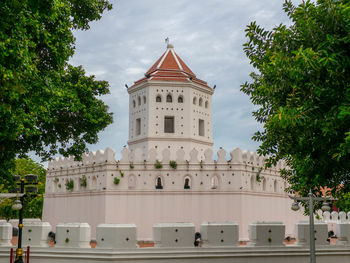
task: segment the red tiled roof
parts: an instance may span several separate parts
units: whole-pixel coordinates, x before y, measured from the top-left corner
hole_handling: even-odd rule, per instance
[[[150,68],[145,74],[146,76],[134,82],[134,84],[139,84],[144,82],[148,80],[149,81],[155,80],[168,81],[192,82],[203,85],[209,87],[205,81],[198,79],[192,71],[184,62],[175,52],[172,45],[169,44],[166,51],[163,54]]]

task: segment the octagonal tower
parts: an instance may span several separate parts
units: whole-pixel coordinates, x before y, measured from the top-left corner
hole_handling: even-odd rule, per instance
[[[146,73],[144,77],[134,83],[134,85],[128,88],[129,98],[129,138],[128,143],[130,150],[141,149],[146,157],[150,149],[154,148],[158,150],[169,149],[171,154],[171,158],[176,159],[175,153],[179,149],[183,149],[186,157],[194,147],[199,153],[199,155],[202,159],[205,149],[213,147],[212,126],[212,97],[214,90],[204,81],[199,79],[175,52],[173,45],[168,44],[165,52]]]

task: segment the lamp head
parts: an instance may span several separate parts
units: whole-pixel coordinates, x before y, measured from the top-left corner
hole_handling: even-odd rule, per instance
[[[295,200],[292,204],[291,209],[294,211],[298,211],[300,208],[299,203],[296,201]]]
[[[13,206],[12,204],[12,209],[15,210],[21,210],[22,209],[22,205],[20,200],[16,199],[14,202]]]
[[[326,211],[330,211],[330,207],[327,201],[324,201],[322,204],[321,210],[324,212]]]
[[[24,177],[26,181],[36,183],[38,180],[38,175],[32,174],[28,174],[24,176]]]

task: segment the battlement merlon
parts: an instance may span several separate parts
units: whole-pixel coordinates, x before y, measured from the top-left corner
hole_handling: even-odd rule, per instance
[[[170,149],[163,149],[162,151],[155,149],[150,150],[146,159],[143,158],[142,150],[138,148],[134,151],[131,151],[127,148],[123,148],[121,152],[122,156],[120,160],[115,160],[115,151],[109,147],[104,150],[99,150],[96,152],[91,152],[82,156],[82,161],[79,162],[75,161],[73,157],[66,158],[64,157],[60,157],[50,161],[47,169],[48,173],[59,171],[79,168],[114,164],[123,166],[138,165],[144,166],[145,164],[152,165],[157,161],[163,165],[168,165],[170,161],[174,161],[179,165],[190,165],[195,167],[199,165],[213,166],[232,165],[241,165],[264,169],[266,157],[260,156],[255,152],[253,152],[236,148],[229,153],[231,159],[227,159],[227,152],[222,148],[219,149],[217,153],[217,160],[213,160],[213,151],[209,148],[205,150],[203,159],[199,158],[197,149],[192,149],[189,154],[189,158],[185,158],[185,152],[181,149],[177,150],[175,159],[170,158]],[[270,171],[279,171],[287,167],[284,161],[279,161],[276,166],[271,167]]]

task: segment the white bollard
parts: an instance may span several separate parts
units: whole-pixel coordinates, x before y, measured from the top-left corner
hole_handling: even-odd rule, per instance
[[[12,246],[11,242],[12,236],[12,225],[5,220],[0,220],[0,245],[1,247],[8,246]]]
[[[48,234],[52,229],[51,225],[47,222],[33,221],[30,222],[26,221],[28,222],[23,222],[22,237],[23,246],[42,247],[47,247],[49,246],[48,241]]]
[[[251,224],[250,224],[248,229],[249,233],[250,245],[261,246],[284,246],[283,242],[285,235],[285,225],[281,222],[255,222]]]
[[[153,226],[153,239],[156,247],[194,247],[195,230],[195,226],[191,223],[158,223]]]
[[[202,240],[201,245],[203,247],[207,247],[228,246],[236,246],[239,238],[239,228],[237,223],[233,222],[203,222],[200,227],[201,239]]]
[[[135,224],[99,224],[96,229],[97,234],[96,235],[97,244],[96,248],[100,249],[101,248],[115,249],[116,248],[120,249],[121,248],[137,248],[137,230]]]
[[[336,244],[341,245],[350,245],[350,222],[338,222],[336,226],[336,234],[338,238]]]
[[[61,223],[56,226],[56,243],[55,247],[62,247],[83,248],[90,248],[91,234],[91,229],[89,224],[87,223]]]
[[[297,245],[309,245],[310,240],[309,223],[308,221],[300,221],[295,224],[295,234]],[[328,236],[328,224],[322,221],[315,221],[314,223],[315,237],[315,245],[326,245],[328,244],[327,240]]]

